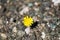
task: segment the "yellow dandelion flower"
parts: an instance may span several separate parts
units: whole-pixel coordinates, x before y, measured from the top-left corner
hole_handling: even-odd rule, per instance
[[[23,18],[23,22],[24,26],[29,27],[33,24],[33,19],[31,17],[27,16]]]

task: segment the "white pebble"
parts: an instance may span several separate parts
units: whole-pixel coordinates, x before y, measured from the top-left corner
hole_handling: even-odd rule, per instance
[[[11,0],[7,0],[7,3],[11,2],[9,1]]]
[[[17,24],[20,24],[20,22],[19,20]]]
[[[45,32],[42,32],[42,36],[40,36],[44,39],[46,35]]]
[[[36,2],[33,4],[38,5],[38,3]]]
[[[1,37],[5,39],[7,38],[7,35],[3,33],[1,33]]]
[[[45,24],[44,23],[40,24],[44,27],[45,27]]]
[[[60,40],[60,36],[58,39]]]
[[[49,23],[47,23],[48,27],[50,27]]]
[[[29,34],[30,32],[30,27],[29,27],[25,29],[26,34]]]
[[[58,4],[59,2],[60,4],[60,0],[52,0],[53,3],[54,1],[54,5],[57,6]]]
[[[39,20],[37,18],[37,17],[34,16],[33,18],[34,22]]]
[[[17,28],[15,26],[12,31],[15,33],[17,32]]]
[[[11,23],[13,20],[13,18],[11,18],[10,21]]]
[[[0,6],[0,10],[2,8],[1,4]]]
[[[6,21],[7,24],[10,22]]]
[[[23,16],[23,14],[28,12],[29,11],[29,7],[25,7],[19,12],[21,16],[22,14]]]

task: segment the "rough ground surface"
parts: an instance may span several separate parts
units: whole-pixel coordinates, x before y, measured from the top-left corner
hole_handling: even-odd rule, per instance
[[[50,0],[0,0],[0,40],[60,40],[60,4],[59,4],[56,6],[54,6],[53,2]],[[39,22],[37,26],[35,26],[37,27],[30,30],[31,32],[28,36],[25,32],[25,28],[23,24],[22,25],[22,20],[25,15],[28,15],[34,18],[34,21],[39,20]]]

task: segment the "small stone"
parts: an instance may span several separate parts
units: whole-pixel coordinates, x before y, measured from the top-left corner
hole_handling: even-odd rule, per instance
[[[50,24],[51,29],[52,28],[55,28],[57,26],[53,24]]]
[[[50,27],[49,23],[47,23],[48,27]]]
[[[11,0],[7,0],[7,3],[11,2],[9,1]]]
[[[28,12],[29,11],[29,7],[23,7],[23,9],[19,12],[21,16],[22,14],[23,16],[23,14]]]
[[[33,16],[33,18],[34,22],[39,21],[36,16]]]
[[[46,6],[45,10],[49,10],[51,8],[47,7]]]
[[[34,10],[37,12],[39,11],[39,8],[34,7]],[[37,13],[37,14],[38,14],[39,13]]]
[[[42,36],[40,36],[44,39],[46,35],[45,32],[42,32]]]
[[[0,6],[0,10],[2,8],[1,4]]]
[[[4,23],[3,22],[1,18],[0,20],[0,24]]]
[[[53,31],[56,27],[56,25],[51,23],[47,23],[48,27],[50,27]]]
[[[17,24],[20,24],[20,22],[19,20]]]
[[[44,23],[40,24],[44,27],[45,27],[45,24]]]
[[[29,27],[25,29],[26,34],[29,34],[30,32],[30,28]]]
[[[7,24],[10,22],[6,21],[6,25]]]
[[[53,27],[52,31],[56,30],[54,29]]]
[[[38,5],[38,3],[36,2],[33,4]]]
[[[58,26],[60,23],[59,19],[56,23]]]
[[[12,31],[12,32],[17,33],[17,28],[15,26]]]
[[[60,36],[58,39],[60,40]]]
[[[4,39],[8,38],[7,37],[7,35],[3,33],[1,33],[1,37]]]
[[[4,28],[2,27],[4,26],[0,25],[0,29]]]
[[[22,37],[25,33],[24,31],[20,31],[20,29],[17,33],[18,36]]]
[[[6,15],[8,18],[11,14],[11,12],[8,12]]]
[[[30,7],[34,5],[32,3],[28,3],[29,8]]]
[[[48,21],[52,19],[50,16],[46,16],[42,19],[45,21]]]
[[[13,22],[13,18],[10,18],[10,22]]]
[[[10,36],[15,37],[16,37],[16,33],[14,33]]]
[[[60,0],[52,0],[53,3],[54,1],[54,5],[57,6],[58,4],[59,2],[60,4]]]
[[[54,35],[57,34],[53,31],[52,30],[51,35]]]

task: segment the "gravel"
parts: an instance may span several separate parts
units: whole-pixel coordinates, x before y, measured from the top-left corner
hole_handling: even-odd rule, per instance
[[[50,0],[0,0],[0,40],[60,40],[60,35],[59,37],[60,33],[60,1],[58,0],[57,1],[55,0],[56,1]],[[27,29],[22,22],[25,15],[26,16],[27,15],[30,16],[33,18],[34,22],[38,21],[38,23],[36,23],[36,25],[34,24],[30,26],[33,28]],[[28,35],[27,33],[28,31]]]

